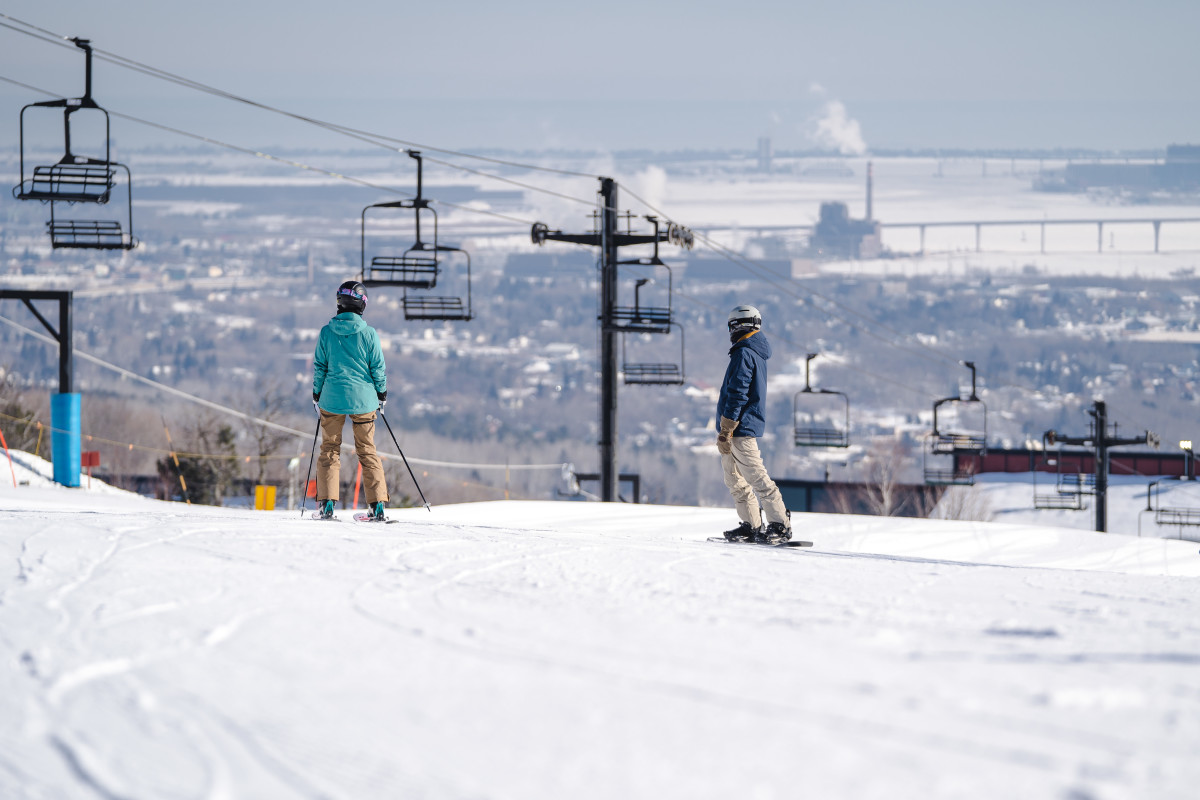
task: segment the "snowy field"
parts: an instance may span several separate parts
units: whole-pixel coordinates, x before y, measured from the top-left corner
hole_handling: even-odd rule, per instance
[[[393,511],[394,526],[301,520],[297,512],[252,512],[156,502],[102,487],[67,491],[44,480],[46,465],[18,452],[15,488],[5,462],[0,468],[0,798],[775,798],[1185,798],[1200,780],[1200,555],[1197,544],[1020,525],[797,515],[796,529],[818,544],[811,550],[756,548],[703,541],[734,521],[730,510],[559,502],[502,502]]]

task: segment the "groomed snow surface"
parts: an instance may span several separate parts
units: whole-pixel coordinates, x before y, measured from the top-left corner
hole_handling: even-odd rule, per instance
[[[298,512],[256,512],[155,502],[97,485],[73,491],[49,484],[45,463],[17,452],[16,488],[0,464],[0,798],[610,798],[1191,798],[1200,782],[1200,544],[1023,525],[796,514],[797,533],[816,542],[812,550],[758,548],[704,541],[735,522],[732,510],[559,502],[497,502],[388,512],[398,525],[300,520]]]

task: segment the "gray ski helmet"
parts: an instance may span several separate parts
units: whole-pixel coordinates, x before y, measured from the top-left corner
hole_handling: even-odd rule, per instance
[[[365,309],[367,301],[367,293],[365,287],[359,282],[351,280],[343,283],[337,290],[337,308],[339,313],[350,311],[361,315]]]
[[[728,318],[728,327],[731,332],[756,330],[761,327],[762,320],[761,315],[756,307],[748,305],[740,305],[732,309]]]

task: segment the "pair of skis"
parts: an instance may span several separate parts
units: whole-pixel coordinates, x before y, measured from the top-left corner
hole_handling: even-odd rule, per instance
[[[353,520],[357,522],[394,524],[400,520],[388,519],[376,519],[366,512],[357,512],[353,514]],[[332,517],[324,517],[317,511],[311,512],[311,519],[322,521],[342,521],[336,515]]]

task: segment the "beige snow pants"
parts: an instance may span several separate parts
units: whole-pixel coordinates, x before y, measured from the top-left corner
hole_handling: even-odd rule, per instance
[[[378,456],[374,441],[376,411],[353,415],[333,414],[322,409],[320,413],[320,425],[322,433],[322,442],[317,464],[317,500],[339,500],[340,478],[340,451],[345,420],[348,415],[352,423],[355,447],[363,472],[363,484],[367,505],[381,501],[386,503],[389,499],[381,460]]]
[[[724,481],[735,501],[737,513],[741,520],[756,528],[763,524],[761,509],[765,514],[767,523],[778,522],[790,528],[786,507],[778,489],[765,468],[755,437],[732,436],[731,441],[731,453],[721,455]]]

